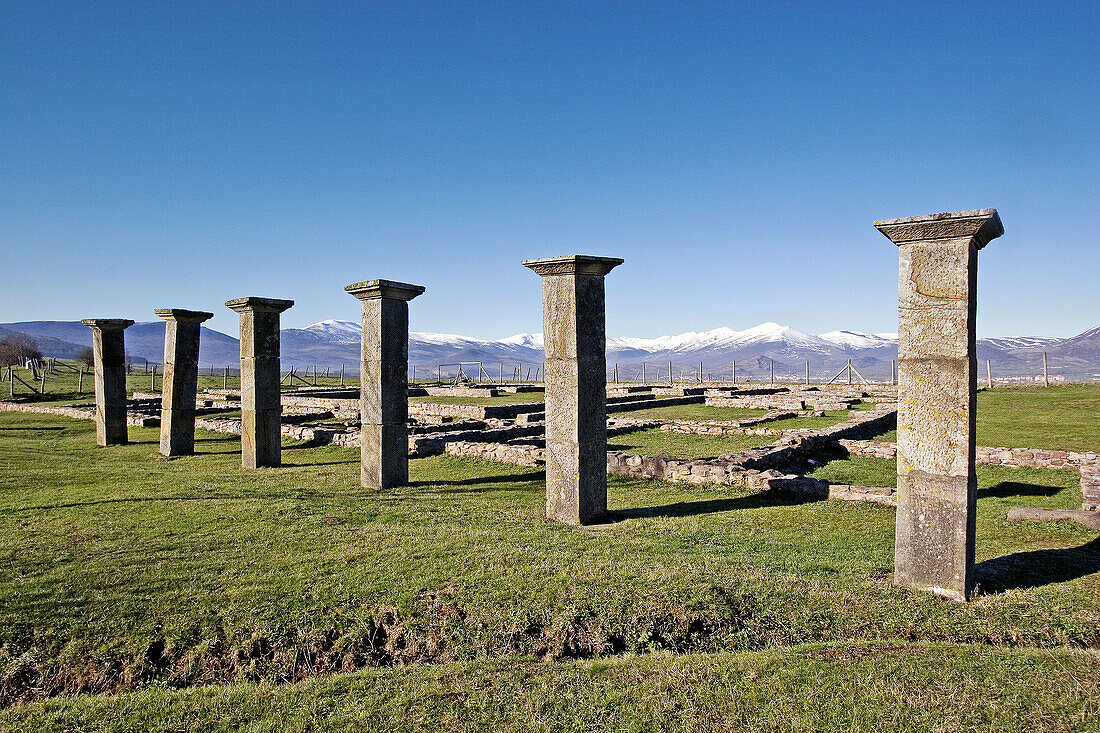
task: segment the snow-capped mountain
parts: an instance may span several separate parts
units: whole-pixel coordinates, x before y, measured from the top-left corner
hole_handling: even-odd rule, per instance
[[[816,335],[771,321],[741,331],[726,327],[650,338],[614,337],[607,339],[607,362],[636,370],[643,361],[655,369],[672,362],[677,370],[694,370],[703,361],[704,370],[722,374],[737,360],[739,374],[767,374],[774,367],[777,375],[803,374],[808,360],[813,374],[838,371],[849,360],[869,378],[887,378],[891,361],[897,358],[897,334],[838,330]],[[411,332],[409,350],[411,363],[427,368],[460,362],[482,362],[487,370],[542,365],[544,343],[542,333],[523,333],[496,340],[481,339],[451,334]],[[1083,362],[1073,355],[1096,347],[1088,345],[1100,339],[1100,327],[1070,339],[1029,337],[978,340],[978,359],[992,361],[994,370],[1003,374],[1029,374],[1041,367],[1041,352],[1065,343],[1075,343],[1062,358],[1062,372],[1089,375],[1100,371],[1100,354]],[[353,347],[354,353],[339,356],[340,363],[353,364],[357,361],[360,324],[346,321],[323,321],[296,332],[284,330],[283,359],[316,357],[319,339]],[[302,343],[298,344],[292,333],[302,333]]]
[[[852,349],[875,348],[883,346],[896,345],[898,337],[897,333],[874,334],[856,331],[840,330],[821,334],[819,338],[842,348]]]
[[[644,361],[652,370],[667,369],[670,361],[678,371],[694,372],[702,361],[705,374],[724,376],[736,360],[739,375],[767,375],[773,367],[777,376],[803,375],[808,360],[814,378],[835,373],[849,360],[870,379],[888,379],[892,360],[897,359],[897,334],[839,330],[816,335],[770,321],[741,331],[725,327],[653,338],[617,337],[607,339],[607,359],[610,367],[617,363],[630,379]],[[1074,378],[1100,378],[1100,326],[1066,339],[1031,337],[980,339],[977,343],[978,362],[991,361],[994,376],[1032,376],[1041,373],[1043,351],[1050,357],[1051,373]],[[518,366],[522,372],[542,366],[544,341],[542,333],[520,333],[493,341],[452,334],[412,332],[409,341],[409,361],[419,369],[454,373],[458,362],[481,362],[492,375],[501,370],[509,374]],[[286,329],[281,332],[281,354],[284,367],[328,366],[356,373],[360,359],[361,326],[355,321],[325,320],[300,329]],[[78,322],[43,321],[0,324],[0,338],[10,330],[34,336],[45,355],[70,358],[91,341],[91,331]],[[163,357],[164,323],[137,323],[126,332],[127,351],[136,359],[160,362]],[[240,346],[235,338],[203,327],[200,357],[203,367],[237,364]]]
[[[336,342],[360,342],[362,328],[360,323],[341,320],[325,320],[320,322],[312,324],[301,330],[325,336]]]

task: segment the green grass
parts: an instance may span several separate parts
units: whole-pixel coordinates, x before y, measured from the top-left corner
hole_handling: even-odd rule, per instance
[[[976,469],[979,497],[999,498],[1007,496],[1008,502],[1001,505],[1005,512],[1012,506],[1023,504],[1047,508],[1068,509],[1079,509],[1082,498],[1080,492],[1080,472],[1072,469],[1053,470],[1049,469],[1015,468],[977,463]],[[896,487],[897,470],[895,460],[861,456],[852,456],[846,459],[831,461],[813,472],[812,476],[836,483],[870,486]]]
[[[116,730],[163,729],[332,730],[348,728],[554,730],[874,730],[1088,730],[1100,714],[1098,654],[1065,648],[1100,645],[1100,550],[1094,533],[1071,523],[1006,522],[1012,505],[1077,508],[1081,500],[1076,472],[978,466],[977,556],[983,596],[963,606],[891,585],[894,517],[891,507],[851,502],[806,502],[733,490],[608,477],[613,523],[582,529],[546,522],[542,471],[447,456],[412,460],[410,486],[375,493],[359,487],[357,451],[284,441],[284,468],[245,472],[239,468],[239,438],[199,431],[197,456],[168,461],[156,455],[157,430],[130,428],[132,445],[97,448],[92,423],[46,415],[0,414],[0,689],[15,690],[14,678],[31,673],[44,692],[133,690],[108,696],[76,695],[0,710],[0,730]],[[696,436],[646,431],[610,439],[641,452],[704,457],[773,441],[767,436]],[[893,486],[895,462],[858,457],[825,465],[814,475],[842,483]],[[1050,389],[1058,419],[1077,430],[1064,404],[1088,405],[1089,392]]]
[[[755,652],[680,656],[658,655],[549,665],[529,660],[470,663],[365,671],[282,686],[239,684],[228,687],[173,690],[157,687],[115,696],[87,696],[56,700],[0,711],[0,727],[8,730],[67,731],[207,730],[212,731],[469,731],[715,731],[776,732],[985,731],[1027,733],[1094,729],[1100,710],[1100,659],[1095,652],[897,644],[881,645],[804,646]]]
[[[1048,388],[1034,387],[1000,387],[979,392],[977,399],[976,424],[976,442],[982,446],[1018,448],[1038,448],[1077,451],[1100,451],[1100,384],[1054,385]],[[886,442],[896,442],[897,432],[892,430],[874,439]]]
[[[22,670],[37,670],[42,688],[53,691],[257,680],[275,681],[370,664],[606,656],[657,651],[736,652],[797,644],[904,640],[1046,646],[1100,644],[1100,576],[1087,544],[1096,535],[1072,524],[1007,523],[1006,506],[1040,502],[1068,506],[1080,501],[1079,490],[1054,472],[1008,473],[1019,481],[994,494],[979,492],[978,560],[1014,555],[1013,573],[996,575],[1004,589],[964,606],[896,588],[888,582],[893,556],[893,509],[877,505],[799,500],[680,484],[609,478],[609,504],[617,521],[584,529],[545,521],[542,471],[443,456],[411,461],[411,485],[380,493],[360,488],[356,451],[286,442],[282,469],[240,470],[237,438],[199,432],[198,456],[168,461],[156,456],[156,430],[131,428],[132,445],[97,448],[90,423],[46,415],[0,413],[0,682]]]
[[[710,458],[725,454],[738,453],[748,449],[768,445],[776,440],[776,436],[746,435],[701,435],[665,432],[655,428],[616,436],[609,439],[608,450],[617,451],[640,455],[659,455],[691,460],[703,458]]]
[[[1082,451],[1100,451],[1100,383],[1091,383],[1038,387],[1000,387],[979,392],[977,406],[977,444],[987,446],[1041,448]]]

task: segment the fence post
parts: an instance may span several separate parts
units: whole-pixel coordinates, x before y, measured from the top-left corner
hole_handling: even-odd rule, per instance
[[[344,375],[345,377],[344,368],[344,364],[341,364],[340,381],[340,387],[343,388],[344,386]]]
[[[77,393],[80,394],[82,393],[82,384],[84,371],[82,367],[78,374],[78,386]]]
[[[151,371],[151,384],[150,388],[151,392],[156,392],[156,368],[154,364]],[[146,366],[149,366],[148,362],[146,362]]]
[[[810,363],[808,359],[806,362],[806,384],[809,385],[810,383]]]
[[[1043,378],[1045,387],[1049,387],[1048,362],[1047,356],[1047,352],[1045,350],[1043,353]]]
[[[732,381],[735,386],[737,382],[736,360],[733,360],[732,365]]]
[[[769,366],[770,380],[770,384],[774,386],[775,382],[774,373],[774,359],[769,358]]]
[[[645,384],[647,383],[646,372],[646,364],[643,360],[642,365],[642,372],[641,370],[642,383]]]
[[[991,373],[991,362],[987,358],[987,387],[992,390],[993,384]]]
[[[669,361],[670,384],[670,385],[674,384],[673,373],[672,368],[673,370],[673,366],[671,361]]]

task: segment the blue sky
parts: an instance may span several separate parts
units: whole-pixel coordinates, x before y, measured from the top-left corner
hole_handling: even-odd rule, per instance
[[[725,326],[743,329],[769,319],[816,333],[840,328],[896,331],[897,250],[872,227],[875,219],[984,207],[999,208],[1007,233],[980,253],[979,335],[1070,335],[1100,324],[1100,195],[1100,4],[1091,3],[393,3],[0,3],[0,321],[118,316],[152,321],[154,307],[214,310],[213,327],[233,334],[237,317],[222,304],[231,297],[258,295],[296,299],[283,324],[296,327],[327,318],[356,319],[358,304],[342,286],[377,276],[423,284],[428,292],[411,304],[411,328],[492,338],[542,329],[538,278],[519,264],[522,259],[578,252],[626,258],[607,280],[609,335],[651,336]]]

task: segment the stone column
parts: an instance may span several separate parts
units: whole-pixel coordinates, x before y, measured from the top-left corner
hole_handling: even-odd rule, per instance
[[[898,504],[896,519],[895,584],[925,590],[956,600],[967,601],[973,586],[976,487],[974,443],[977,366],[975,352],[976,275],[978,250],[1004,232],[996,210],[987,209],[878,221],[874,225],[899,247],[899,340],[897,472]]]
[[[526,261],[522,264],[542,276],[545,355],[546,461],[547,516],[556,521],[574,525],[594,522],[606,513],[606,418],[605,299],[604,276],[624,260],[616,258],[574,255]]]
[[[81,322],[93,330],[94,376],[96,407],[96,431],[97,443],[101,446],[128,443],[127,424],[126,366],[124,330],[135,322],[128,319],[86,319]]]
[[[166,320],[160,435],[160,453],[165,456],[191,455],[194,451],[194,436],[199,350],[201,323],[213,317],[213,313],[178,309],[156,309],[155,314]]]
[[[294,301],[255,297],[247,297],[227,301],[226,306],[240,314],[241,396],[241,421],[242,467],[247,468],[270,467],[281,465],[281,440],[280,345],[279,314],[292,306]]]
[[[425,291],[425,287],[386,280],[373,280],[349,285],[344,289],[361,301],[362,324],[360,381],[361,447],[361,485],[373,489],[387,489],[408,483],[407,386],[408,356],[408,302]]]

